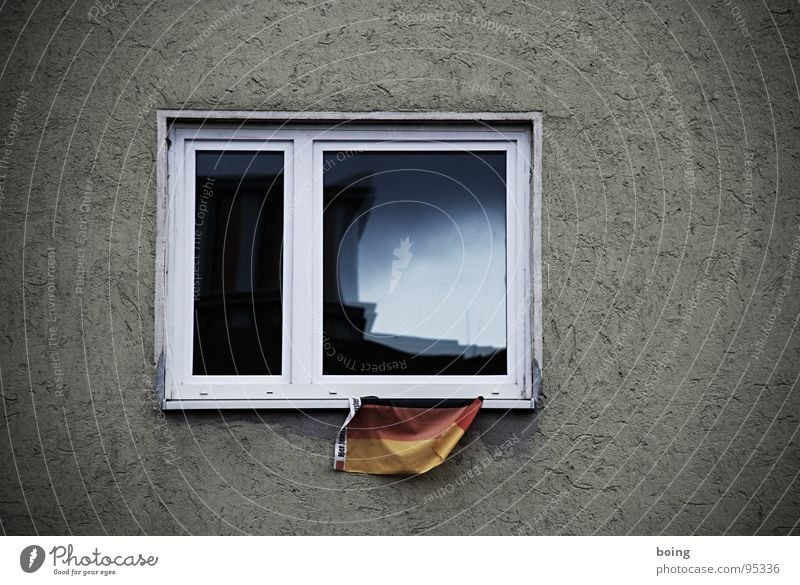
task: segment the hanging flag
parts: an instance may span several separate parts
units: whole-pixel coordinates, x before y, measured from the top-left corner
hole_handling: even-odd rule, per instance
[[[378,474],[418,474],[426,472],[444,461],[472,423],[482,405],[483,398],[460,400],[435,400],[381,399],[369,397],[350,399],[350,412],[337,437],[334,456],[334,469],[348,472]]]

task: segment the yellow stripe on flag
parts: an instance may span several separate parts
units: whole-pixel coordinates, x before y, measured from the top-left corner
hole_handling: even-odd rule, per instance
[[[429,439],[415,440],[397,440],[381,438],[350,438],[347,442],[347,454],[343,469],[349,472],[379,474],[396,474],[400,473],[413,474],[423,473],[443,462],[464,434],[464,430],[458,424],[453,424],[438,436]]]

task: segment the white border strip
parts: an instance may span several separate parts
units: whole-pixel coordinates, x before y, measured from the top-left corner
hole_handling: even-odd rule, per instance
[[[313,410],[345,409],[349,408],[350,398],[343,398],[319,399],[273,399],[253,400],[241,399],[219,400],[167,400],[163,409],[179,411],[186,410],[245,410],[268,409]],[[504,410],[515,409],[530,410],[534,407],[530,399],[518,398],[520,399],[484,399],[481,409],[500,409]]]

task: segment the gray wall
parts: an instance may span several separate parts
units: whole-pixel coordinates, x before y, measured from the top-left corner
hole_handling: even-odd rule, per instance
[[[436,4],[417,2],[120,2],[101,11],[88,0],[69,2],[6,2],[0,11],[0,147],[0,240],[0,370],[2,397],[0,520],[6,533],[723,533],[798,533],[798,339],[798,190],[798,6],[788,1],[681,3],[455,1]],[[538,413],[483,413],[450,461],[422,477],[401,480],[332,472],[332,443],[343,413],[237,412],[163,415],[152,396],[155,215],[156,107],[246,109],[500,111],[544,111],[544,361],[546,401]]]

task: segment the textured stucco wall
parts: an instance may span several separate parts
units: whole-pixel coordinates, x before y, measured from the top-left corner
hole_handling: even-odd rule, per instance
[[[800,27],[796,3],[715,0],[697,3],[451,1],[447,2],[108,2],[102,10],[90,0],[5,3],[0,11],[0,241],[0,378],[2,382],[0,522],[6,533],[614,533],[797,533],[800,518],[798,368],[798,239],[798,58]],[[157,107],[302,110],[544,111],[544,407],[538,413],[483,413],[451,461],[420,478],[398,479],[337,474],[331,470],[332,442],[343,413],[215,413],[162,415],[152,398],[156,125]]]

